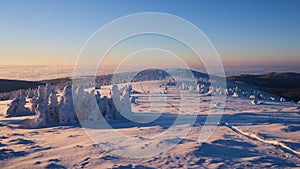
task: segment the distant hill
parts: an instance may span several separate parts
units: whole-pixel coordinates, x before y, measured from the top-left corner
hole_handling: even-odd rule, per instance
[[[300,74],[296,73],[281,73],[271,72],[266,74],[260,75],[244,75],[227,77],[227,80],[238,82],[242,82],[256,86],[262,90],[281,96],[294,101],[297,102],[300,100]]]
[[[32,81],[16,80],[0,79],[0,92],[9,92],[21,89],[25,89],[36,88],[40,85],[43,85],[47,83],[51,83],[53,85],[64,86],[68,84],[71,84],[71,79],[69,78],[58,78],[60,79],[56,79],[37,81]]]
[[[139,82],[137,81],[155,80],[173,79],[172,74],[177,75],[175,76],[183,78],[190,77],[191,73],[194,77],[195,78],[204,78],[208,79],[209,78],[208,74],[207,74],[192,70],[182,69],[176,68],[178,69],[169,69],[165,70],[155,69],[150,69],[144,70],[138,73],[134,76],[132,81]]]
[[[70,78],[57,78],[59,79],[54,79],[46,80],[38,81],[42,84],[44,84],[48,83],[52,84],[52,85],[57,87],[63,89],[64,86],[72,84],[72,79]]]
[[[39,82],[28,81],[16,80],[12,80],[0,79],[0,92],[8,92],[17,90],[22,89],[36,88],[41,84],[43,83]]]
[[[137,73],[133,78],[132,81],[136,82],[141,81],[157,80],[161,80],[169,78],[171,78],[170,74],[163,70],[157,69],[148,69]]]

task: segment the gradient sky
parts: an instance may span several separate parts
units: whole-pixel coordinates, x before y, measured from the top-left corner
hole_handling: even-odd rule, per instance
[[[157,1],[137,0],[104,1],[52,0],[0,0],[0,49],[1,65],[10,64],[23,64],[27,65],[36,64],[63,64],[70,65],[74,63],[81,48],[89,37],[102,26],[107,23],[122,16],[139,12],[161,12],[173,14],[183,18],[193,23],[205,33],[215,46],[221,57],[225,65],[267,64],[278,64],[282,63],[289,64],[300,64],[300,1],[294,0],[247,0],[242,1],[238,0],[215,1],[211,0],[204,1],[198,0],[182,1],[174,0]]]

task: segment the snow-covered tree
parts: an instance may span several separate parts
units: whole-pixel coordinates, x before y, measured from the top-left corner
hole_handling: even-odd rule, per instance
[[[189,89],[191,91],[195,90],[195,88],[192,84],[191,86],[190,84]]]
[[[19,116],[28,115],[32,114],[32,113],[29,109],[25,107],[26,101],[25,97],[24,95],[20,95],[20,96],[14,99],[9,106],[5,114],[5,116],[10,117],[15,116]]]
[[[74,124],[78,122],[76,113],[74,107],[72,95],[72,86],[70,85],[67,86],[66,85],[61,95],[61,98],[59,104],[58,116],[59,124]]]
[[[130,98],[130,88],[126,87],[122,94],[121,99],[121,105],[120,112],[123,116],[127,117],[132,116],[132,112]]]
[[[41,85],[39,86],[38,87],[37,93],[38,95],[37,104],[44,103],[45,103],[46,99],[45,88],[45,86]]]
[[[114,119],[119,117],[119,114],[122,103],[121,105],[121,94],[119,90],[117,85],[113,85],[112,88],[111,94],[111,98],[109,102],[110,112],[108,117]]]
[[[99,109],[103,117],[105,117],[107,120],[109,117],[110,111],[109,104],[109,100],[107,96],[102,96],[101,95],[100,100],[98,104]]]
[[[34,90],[30,89],[29,89],[27,93],[27,98],[33,98],[35,95]]]
[[[54,92],[52,93],[51,93],[49,97],[48,104],[49,111],[47,112],[48,114],[47,113],[48,119],[48,123],[53,124],[54,124],[58,122],[58,110],[59,110],[57,98],[56,94]]]
[[[181,86],[181,90],[187,90],[187,85],[184,83],[182,83]]]

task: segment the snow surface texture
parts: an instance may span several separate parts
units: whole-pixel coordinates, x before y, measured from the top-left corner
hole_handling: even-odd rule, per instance
[[[140,82],[132,85],[135,101],[132,105],[132,111],[143,116],[160,114],[159,118],[150,123],[142,124],[124,120],[112,120],[111,124],[115,130],[129,137],[139,138],[149,142],[145,144],[122,143],[128,147],[120,146],[119,149],[144,150],[147,154],[149,145],[154,144],[158,147],[171,143],[179,138],[170,136],[170,138],[161,142],[155,142],[152,137],[164,133],[172,124],[178,113],[182,113],[187,116],[194,116],[198,118],[192,128],[176,147],[168,151],[152,157],[131,159],[115,155],[113,151],[105,151],[104,147],[110,146],[109,142],[94,143],[78,125],[60,126],[32,129],[20,128],[25,120],[35,118],[35,116],[8,117],[0,117],[0,168],[300,168],[300,160],[298,156],[300,149],[300,109],[299,104],[284,102],[277,102],[265,100],[263,104],[252,105],[247,97],[228,97],[222,118],[217,129],[206,142],[199,143],[198,141],[204,121],[209,113],[210,97],[205,93],[201,95],[200,104],[200,112],[193,112],[191,108],[187,106],[184,112],[179,112],[176,108],[180,107],[180,95],[176,94],[176,86],[168,86],[167,94],[159,94],[161,90],[165,90],[164,85],[159,89],[160,82]],[[159,88],[157,96],[166,96],[173,106],[169,105],[164,109],[163,113],[152,111],[160,108],[165,102],[159,102],[153,105],[149,102],[149,95],[146,91],[154,88]],[[102,86],[97,97],[102,98],[104,105],[110,98],[104,99],[110,93],[112,86]],[[6,112],[8,101],[0,101],[0,112]],[[188,89],[182,92],[188,93],[195,92]],[[194,98],[190,98],[190,102],[196,101]],[[26,107],[32,105],[27,102]],[[62,101],[58,98],[58,104]],[[111,136],[111,140],[116,139]]]

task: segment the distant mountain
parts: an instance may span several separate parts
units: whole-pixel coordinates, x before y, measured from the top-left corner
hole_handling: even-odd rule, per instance
[[[294,101],[297,102],[300,100],[300,74],[296,73],[281,73],[271,72],[266,74],[260,75],[250,75],[246,74],[244,75],[227,77],[227,81],[228,80],[236,82],[242,82],[256,86],[260,89],[286,98]]]

